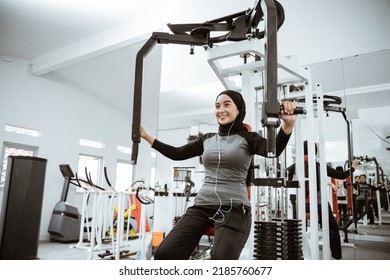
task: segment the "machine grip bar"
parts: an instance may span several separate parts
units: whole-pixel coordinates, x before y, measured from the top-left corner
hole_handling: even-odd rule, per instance
[[[307,113],[307,109],[304,107],[296,107],[294,110],[293,114],[296,115],[301,114],[305,114]],[[283,105],[281,105],[281,110],[283,110]]]

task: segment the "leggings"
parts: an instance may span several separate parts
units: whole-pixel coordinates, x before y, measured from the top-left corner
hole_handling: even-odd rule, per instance
[[[244,247],[249,235],[251,227],[251,210],[249,206],[236,206],[223,208],[223,212],[214,217],[219,207],[203,206],[195,206],[189,207],[183,216],[162,242],[155,253],[154,260],[188,260],[199,242],[206,229],[210,226],[214,226],[214,242],[211,251],[211,259],[232,260],[239,259],[241,253]]]

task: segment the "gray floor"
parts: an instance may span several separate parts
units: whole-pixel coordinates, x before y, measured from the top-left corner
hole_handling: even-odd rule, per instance
[[[343,254],[343,260],[390,260],[390,223],[383,223],[382,225],[376,224],[376,228],[372,229],[370,225],[365,225],[361,224],[358,224],[357,233],[352,232],[348,234],[348,243],[342,242]]]
[[[354,226],[350,227],[348,235],[348,243],[344,242],[345,238],[342,232],[342,240],[343,260],[390,260],[390,212],[382,212],[382,224],[376,223],[376,228],[372,229],[370,225],[365,225],[359,221],[356,230]],[[68,243],[64,244],[56,242],[40,242],[38,252],[38,258],[42,260],[76,260],[99,259],[109,259],[118,257],[116,248],[108,247],[111,245],[103,244],[101,249],[95,250],[91,254],[91,249],[89,244],[85,243],[81,246],[76,246],[78,243]],[[129,242],[126,247],[118,251],[123,251],[136,252],[140,246],[140,240],[136,239]],[[111,253],[111,255],[103,258],[98,255],[107,252]],[[135,259],[134,255],[122,257],[124,258]]]
[[[64,243],[45,241],[39,243],[38,254],[38,258],[41,260],[98,260],[125,259],[123,258],[132,259],[137,258],[136,254],[141,246],[141,240],[135,239],[124,243],[119,249],[110,243],[102,244],[100,246],[95,244],[95,247],[91,247],[89,242]]]

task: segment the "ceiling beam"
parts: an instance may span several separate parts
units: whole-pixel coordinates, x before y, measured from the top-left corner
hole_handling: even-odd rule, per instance
[[[146,40],[151,36],[151,33],[162,29],[163,25],[160,20],[156,20],[156,17],[151,18],[147,17],[140,22],[136,23],[132,22],[96,35],[66,46],[57,50],[32,59],[31,62],[30,73],[37,76],[43,75],[62,68],[115,50]]]

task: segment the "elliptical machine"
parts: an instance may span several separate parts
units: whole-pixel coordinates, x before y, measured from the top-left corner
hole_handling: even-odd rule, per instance
[[[59,166],[62,174],[64,178],[64,183],[60,201],[56,203],[56,204],[53,210],[48,230],[50,234],[50,241],[62,242],[64,243],[69,242],[78,241],[80,232],[81,216],[77,208],[67,203],[66,201],[70,183],[75,180],[73,172],[68,164],[64,164]]]

